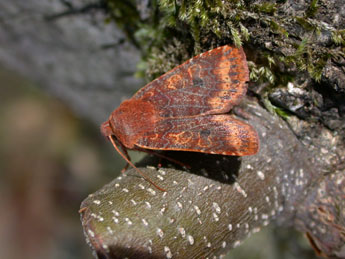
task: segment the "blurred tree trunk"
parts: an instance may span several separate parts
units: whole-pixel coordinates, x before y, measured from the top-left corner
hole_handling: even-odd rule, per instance
[[[82,219],[86,235],[99,258],[113,258],[137,256],[152,258],[205,258],[224,253],[273,219],[285,226],[293,226],[306,234],[317,254],[330,257],[345,258],[345,126],[344,13],[342,1],[288,1],[266,2],[260,1],[199,3],[203,1],[162,1],[159,7],[155,1],[83,1],[59,1],[43,2],[38,0],[22,1],[0,2],[0,62],[38,82],[44,90],[62,99],[80,115],[98,124],[106,119],[110,112],[142,85],[141,81],[133,77],[138,61],[146,70],[148,77],[160,74],[198,53],[222,44],[243,44],[248,57],[253,82],[249,89],[249,98],[242,107],[250,116],[247,121],[260,132],[261,148],[258,155],[239,159],[195,154],[168,154],[191,165],[194,171],[188,172],[164,168],[157,170],[153,168],[143,169],[154,179],[164,179],[161,185],[172,190],[166,194],[159,193],[144,182],[131,170],[123,177],[117,179],[84,201],[82,207]],[[156,159],[147,159],[140,164],[144,167],[157,164]],[[107,25],[104,21],[107,17],[111,20]]]

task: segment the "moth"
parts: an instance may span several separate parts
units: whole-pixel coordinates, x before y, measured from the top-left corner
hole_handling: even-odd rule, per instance
[[[256,131],[252,126],[227,114],[233,106],[237,105],[246,94],[249,77],[249,73],[245,54],[243,49],[226,45],[203,53],[185,62],[141,88],[133,97],[121,103],[119,107],[112,112],[108,120],[101,125],[101,133],[110,140],[117,152],[134,168],[149,182],[159,189],[161,189],[131,163],[127,150],[149,151],[164,150],[184,151],[236,156],[252,155],[258,152],[259,144],[259,139]]]

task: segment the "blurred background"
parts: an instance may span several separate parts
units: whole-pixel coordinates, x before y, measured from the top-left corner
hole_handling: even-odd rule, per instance
[[[1,94],[0,99],[0,191],[0,258],[92,258],[90,250],[84,240],[78,212],[81,201],[87,196],[115,177],[125,163],[119,159],[112,148],[100,134],[96,125],[78,118],[60,101],[41,92],[24,77],[0,67]]]

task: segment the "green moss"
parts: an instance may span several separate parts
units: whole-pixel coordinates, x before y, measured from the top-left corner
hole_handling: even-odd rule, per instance
[[[255,62],[249,61],[248,60],[248,64],[250,71],[250,80],[252,81],[263,82],[267,81],[271,84],[275,84],[274,83],[276,79],[274,74],[270,68],[266,66],[259,66],[254,63]]]
[[[259,13],[264,13],[273,15],[277,10],[277,4],[270,2],[262,2],[261,4],[257,5],[254,6],[254,10]]]
[[[306,15],[309,17],[314,17],[316,14],[319,8],[318,1],[319,0],[312,0],[309,7],[308,8],[306,12]]]
[[[264,97],[262,101],[266,109],[273,114],[277,114],[280,117],[286,120],[288,119],[291,114],[291,113],[284,109],[276,106],[271,103],[267,96],[265,97]]]
[[[115,21],[126,33],[128,37],[142,52],[142,60],[138,66],[138,76],[145,76],[150,80],[174,67],[187,59],[204,51],[220,45],[231,44],[238,46],[249,44],[260,48],[250,66],[250,76],[253,81],[267,82],[272,85],[278,85],[283,77],[280,70],[282,64],[286,67],[296,68],[300,71],[305,71],[316,80],[320,80],[323,69],[329,58],[339,56],[344,50],[335,47],[345,45],[345,30],[337,30],[327,27],[321,22],[315,18],[319,9],[318,0],[312,0],[303,15],[294,17],[282,15],[284,1],[268,1],[253,5],[250,1],[234,0],[225,1],[217,0],[150,0],[148,8],[150,13],[146,18],[142,18],[134,0],[123,1],[119,0],[106,0],[109,7],[109,19]],[[334,45],[327,48],[321,48],[314,44],[321,32],[330,31]],[[305,36],[300,42],[295,44],[300,34]],[[291,28],[299,28],[298,34],[294,34]],[[268,39],[272,47],[266,47]],[[289,50],[283,53],[278,50]]]
[[[332,31],[332,40],[336,45],[340,45],[345,46],[345,29],[341,30],[336,30]]]

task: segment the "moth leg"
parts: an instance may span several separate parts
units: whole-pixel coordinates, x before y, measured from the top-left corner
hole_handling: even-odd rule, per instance
[[[150,178],[135,166],[121,151],[118,147],[116,143],[117,142],[115,138],[111,135],[107,137],[110,140],[113,145],[115,149],[127,162],[130,165],[144,178],[147,182],[151,184],[156,188],[161,191],[166,192],[166,190],[160,187],[151,180],[150,179]],[[128,154],[127,155],[128,157]]]
[[[123,143],[120,143],[121,149],[123,152],[123,153],[130,162],[131,160],[129,154],[128,155],[127,148],[123,145],[121,144]],[[125,166],[121,171],[121,173],[123,173],[128,169],[129,165],[128,161]]]
[[[252,115],[245,111],[243,108],[239,107],[233,107],[232,111],[233,113],[234,114],[241,118],[246,120],[250,120],[252,117]]]

